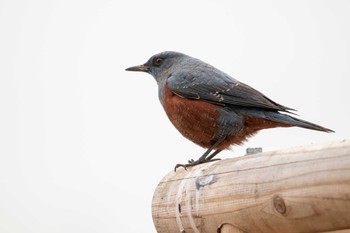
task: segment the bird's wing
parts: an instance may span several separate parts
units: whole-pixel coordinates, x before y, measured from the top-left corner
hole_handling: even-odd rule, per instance
[[[198,99],[222,106],[233,106],[257,108],[288,112],[293,109],[283,106],[273,101],[260,92],[245,84],[238,81],[218,70],[214,69],[204,72],[197,71],[195,72],[178,72],[170,76],[167,81],[168,87],[177,95],[191,99]]]

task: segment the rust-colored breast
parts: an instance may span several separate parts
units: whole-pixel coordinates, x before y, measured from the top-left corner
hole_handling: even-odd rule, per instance
[[[203,147],[208,148],[214,144],[215,140],[217,140],[217,134],[219,131],[219,120],[220,114],[217,106],[204,101],[187,99],[175,94],[165,85],[163,92],[163,107],[168,117],[173,124],[182,135],[193,142]],[[259,130],[277,127],[291,127],[292,125],[281,123],[266,119],[244,115],[243,126],[239,131],[234,134],[229,135],[216,147],[221,150],[229,149],[231,145],[239,145],[246,141],[250,137],[257,133]]]
[[[210,147],[215,139],[218,128],[218,123],[219,113],[215,105],[205,102],[198,100],[190,100],[179,96],[175,94],[165,85],[163,92],[163,106],[166,113],[168,117],[173,124],[182,135],[193,142],[201,146],[206,148]]]

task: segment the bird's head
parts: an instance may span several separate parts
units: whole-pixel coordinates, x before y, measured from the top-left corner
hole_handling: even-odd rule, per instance
[[[130,67],[125,70],[128,71],[139,71],[146,72],[152,75],[156,80],[159,83],[163,81],[168,77],[185,58],[188,58],[188,56],[184,54],[177,52],[167,51],[152,56],[145,64],[137,66]]]

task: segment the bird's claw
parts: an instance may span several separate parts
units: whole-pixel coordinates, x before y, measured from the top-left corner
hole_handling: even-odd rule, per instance
[[[189,164],[176,164],[175,169],[174,167],[174,172],[176,172],[176,169],[180,167],[183,167],[186,171]]]
[[[188,164],[176,164],[175,168],[174,169],[175,173],[177,168],[182,167],[183,167],[186,171],[188,167],[192,167],[199,164],[210,162],[214,161],[221,160],[220,158],[215,158],[217,159],[203,160],[198,160],[194,161],[193,159],[189,160],[188,159]]]

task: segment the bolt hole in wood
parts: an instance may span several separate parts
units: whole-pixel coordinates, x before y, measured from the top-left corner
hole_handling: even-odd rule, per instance
[[[181,213],[181,206],[182,205],[178,204],[178,212]]]

